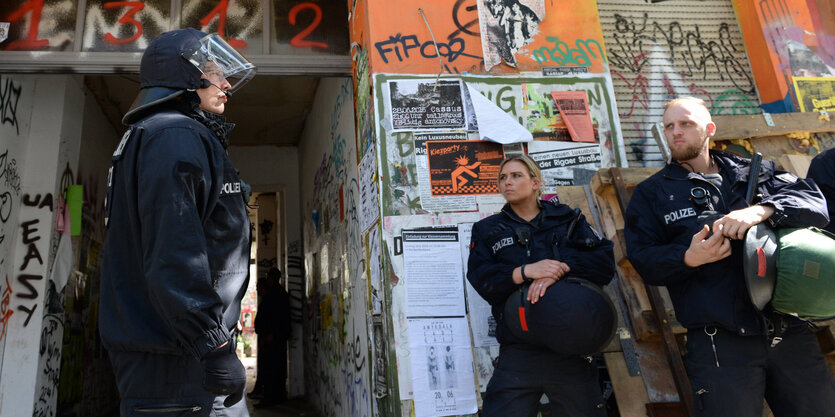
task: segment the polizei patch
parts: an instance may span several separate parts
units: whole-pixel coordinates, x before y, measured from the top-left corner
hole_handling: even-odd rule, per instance
[[[227,182],[226,184],[225,182],[221,191],[220,195],[233,194],[237,194],[241,193],[241,186],[240,182]]]
[[[512,237],[508,237],[500,240],[495,243],[492,247],[493,252],[494,254],[504,247],[509,246],[513,244],[513,239]]]
[[[698,216],[695,211],[691,206],[690,208],[686,208],[677,210],[664,215],[665,224],[669,224],[678,220],[686,218]]]

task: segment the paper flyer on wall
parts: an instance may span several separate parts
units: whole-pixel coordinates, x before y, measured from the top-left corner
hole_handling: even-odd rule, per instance
[[[472,286],[469,281],[465,279],[466,292],[467,296],[467,304],[474,345],[475,347],[490,346],[499,346],[495,337],[496,325],[495,317],[493,317],[490,305],[482,298]],[[468,261],[470,250],[470,246],[473,223],[459,223],[458,226],[462,260],[464,269],[465,278],[468,270]]]
[[[600,147],[597,143],[589,144],[572,142],[552,141],[534,141],[529,144],[528,151],[529,156],[537,162],[542,172],[543,181],[545,186],[543,190],[544,194],[556,193],[556,186],[581,185],[577,180],[575,170],[588,170],[597,171],[601,165]]]
[[[413,135],[414,139],[414,144],[416,168],[417,173],[421,207],[425,210],[438,212],[449,211],[473,211],[477,210],[476,200],[474,196],[448,196],[432,197],[431,190],[428,160],[426,149],[426,142],[432,140],[467,140],[467,132],[439,132],[437,133],[416,133]]]
[[[578,142],[595,142],[595,138],[592,121],[590,115],[587,95],[585,91],[552,91],[551,94],[563,120],[567,127],[573,141]]]
[[[485,69],[489,71],[494,66],[504,60],[506,64],[514,67],[517,65],[516,54],[526,45],[532,42],[534,37],[538,32],[539,23],[545,18],[545,9],[544,0],[513,0],[509,1],[495,0],[477,0],[477,5]]]
[[[426,141],[430,177],[431,195],[436,196],[498,194],[496,180],[500,165],[505,156],[502,145],[494,142],[470,140],[459,140],[457,141]]]
[[[457,228],[453,226],[441,229],[427,230],[405,229],[401,231],[406,295],[406,317],[465,316],[463,264],[461,257]]]
[[[477,123],[479,138],[483,140],[489,140],[507,145],[513,143],[528,142],[534,139],[532,133],[519,123],[517,119],[490,100],[482,94],[469,83],[465,83],[468,94]]]
[[[811,77],[793,77],[793,83],[801,112],[824,111],[835,111],[835,78]]]
[[[468,119],[462,93],[462,80],[408,79],[387,81],[389,102],[388,110],[393,132],[421,130],[434,130],[467,129]]]
[[[376,146],[372,145],[364,155],[358,167],[359,197],[360,225],[362,230],[365,231],[375,222],[379,215],[378,194],[377,183],[374,177],[376,173]]]
[[[454,317],[452,318],[438,318],[408,319],[408,330],[414,397],[415,417],[447,416],[477,413],[477,404],[472,360],[473,356],[466,317]]]

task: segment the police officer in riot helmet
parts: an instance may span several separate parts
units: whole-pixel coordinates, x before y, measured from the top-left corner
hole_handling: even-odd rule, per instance
[[[709,140],[717,128],[703,100],[692,97],[681,97],[666,103],[664,114],[664,133],[673,158],[660,171],[639,184],[632,195],[625,217],[625,236],[629,259],[647,284],[667,286],[678,320],[687,330],[685,365],[693,394],[694,415],[706,417],[725,416],[758,417],[763,415],[763,397],[776,417],[835,417],[835,382],[819,349],[817,338],[805,321],[767,309],[760,312],[754,305],[746,287],[743,260],[745,236],[749,229],[764,222],[772,228],[822,226],[827,223],[826,206],[820,191],[813,183],[776,168],[772,162],[763,161],[761,171],[749,191],[751,160],[721,151],[709,150]]]
[[[599,238],[579,212],[563,204],[541,200],[542,178],[537,163],[526,155],[511,157],[502,162],[497,180],[499,189],[507,202],[500,212],[474,224],[466,279],[491,306],[493,315],[497,322],[496,337],[500,344],[500,352],[494,373],[488,384],[483,403],[483,416],[535,416],[541,395],[548,395],[551,415],[575,417],[605,416],[606,412],[601,393],[596,366],[589,355],[603,347],[572,349],[576,340],[585,340],[585,332],[598,326],[611,327],[605,340],[610,340],[617,321],[611,303],[602,307],[607,310],[608,323],[598,323],[593,319],[586,322],[585,317],[600,317],[594,312],[578,305],[598,305],[577,297],[560,298],[562,293],[573,291],[568,281],[575,277],[584,279],[591,286],[608,284],[614,273],[613,242]],[[540,331],[552,322],[561,320],[568,324],[559,331]],[[558,308],[572,317],[554,317]],[[578,308],[565,307],[576,303]],[[572,323],[585,323],[577,327]]]
[[[188,28],[163,33],[146,48],[140,64],[140,92],[122,122],[130,126],[114,152],[108,180],[105,220],[108,232],[104,253],[99,314],[99,330],[114,369],[121,398],[121,416],[131,416],[161,413],[195,416],[248,416],[243,397],[246,381],[245,371],[236,354],[235,331],[249,278],[250,224],[246,207],[248,187],[241,181],[226,152],[227,136],[233,125],[224,122],[223,114],[232,92],[254,77],[255,67],[219,37]]]

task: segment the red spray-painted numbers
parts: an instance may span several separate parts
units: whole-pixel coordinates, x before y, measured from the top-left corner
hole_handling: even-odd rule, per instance
[[[29,20],[29,29],[25,39],[20,39],[10,42],[6,49],[9,50],[34,50],[41,49],[49,45],[48,39],[37,39],[40,22],[43,9],[43,0],[30,0],[25,3],[18,9],[11,13],[8,18],[9,22],[17,22],[28,13],[31,13]]]
[[[200,20],[200,25],[207,26],[216,15],[218,18],[218,23],[217,32],[221,37],[225,39],[225,28],[228,5],[228,0],[221,0],[218,5],[207,14],[204,18]],[[227,43],[234,48],[246,48],[247,44],[244,40],[238,39],[228,39]]]
[[[136,29],[135,34],[128,38],[121,39],[116,37],[110,33],[105,33],[104,38],[107,42],[115,44],[122,44],[134,41],[140,37],[143,31],[142,24],[134,19],[133,16],[140,11],[144,9],[145,5],[144,3],[137,1],[120,1],[116,2],[108,2],[103,5],[104,9],[123,8],[121,7],[129,8],[127,12],[118,20],[118,23],[123,24],[132,24]]]
[[[313,22],[305,28],[290,40],[291,47],[314,47],[326,49],[329,49],[329,44],[322,42],[306,40],[305,38],[309,35],[318,27],[322,19],[322,9],[316,4],[307,2],[305,3],[300,3],[289,10],[289,24],[296,25],[296,18],[299,12],[305,9],[312,9],[315,14]]]

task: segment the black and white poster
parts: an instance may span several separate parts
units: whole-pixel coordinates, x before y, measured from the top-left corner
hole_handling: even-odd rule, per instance
[[[488,71],[503,60],[510,66],[516,67],[516,53],[526,45],[532,42],[534,35],[538,33],[540,23],[545,16],[544,0],[478,0],[477,4],[479,17],[479,22],[485,67]]]
[[[460,80],[438,80],[418,79],[408,79],[406,80],[394,80],[388,81],[390,104],[389,108],[392,131],[437,130],[467,129],[467,116],[462,93],[462,84]]]

